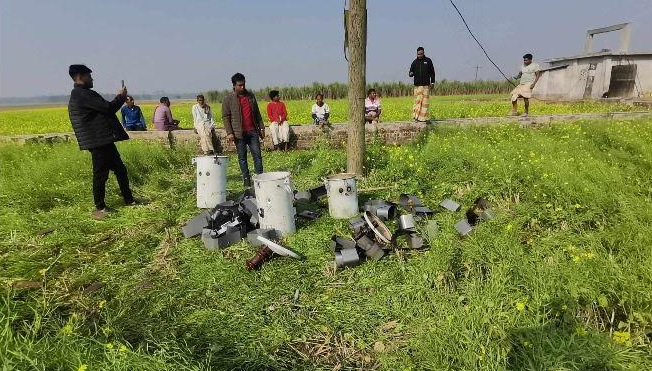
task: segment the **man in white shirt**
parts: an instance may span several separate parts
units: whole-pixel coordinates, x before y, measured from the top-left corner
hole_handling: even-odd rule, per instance
[[[211,155],[215,154],[215,147],[219,145],[219,142],[215,134],[213,113],[210,106],[205,103],[205,97],[200,93],[197,97],[197,103],[192,107],[193,121],[195,130],[200,138],[200,145],[204,155]]]
[[[515,78],[520,79],[519,85],[511,92],[512,110],[511,115],[518,115],[517,110],[517,101],[519,97],[523,98],[525,108],[524,117],[527,117],[529,113],[529,100],[532,96],[532,91],[534,88],[541,75],[539,69],[539,65],[532,60],[533,58],[532,54],[527,53],[523,57],[523,64],[519,73]]]
[[[316,103],[312,107],[311,114],[315,125],[319,126],[323,130],[330,129],[329,117],[330,113],[329,106],[324,102],[322,93],[318,93],[316,96]]]

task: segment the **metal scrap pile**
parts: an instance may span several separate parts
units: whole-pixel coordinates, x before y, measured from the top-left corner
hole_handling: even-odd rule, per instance
[[[226,247],[239,242],[248,235],[247,233],[258,228],[258,213],[256,200],[253,192],[249,191],[241,195],[237,202],[229,200],[219,204],[209,212],[205,210],[189,221],[182,227],[182,231],[185,237],[188,238],[200,235],[205,247],[209,249],[217,249]]]
[[[259,229],[259,210],[253,189],[249,189],[239,197],[237,202],[229,200],[219,204],[210,211],[205,210],[189,221],[182,228],[183,235],[188,238],[200,235],[206,248],[212,250],[221,249],[237,243],[246,238],[252,245],[261,248],[254,257],[246,262],[246,267],[250,270],[259,269],[265,261],[269,260],[274,254],[291,257],[297,259],[302,259],[301,256],[275,242],[277,238],[275,231],[271,229]],[[316,217],[317,213],[311,213],[310,217]]]
[[[402,193],[397,204],[383,200],[371,200],[366,202],[363,208],[364,212],[363,216],[351,220],[349,224],[352,231],[353,239],[337,236],[332,236],[331,249],[335,255],[335,263],[337,267],[350,267],[358,265],[365,259],[378,260],[385,256],[390,250],[401,247],[400,240],[404,239],[408,249],[420,249],[427,248],[426,240],[420,234],[417,229],[417,221],[427,221],[426,217],[433,215],[437,212],[429,208],[418,197]],[[481,197],[475,203],[466,213],[467,217],[463,222],[469,224],[469,230],[460,230],[456,224],[459,233],[463,236],[467,235],[479,221],[494,218],[487,200]],[[446,198],[439,204],[443,209],[453,212],[459,211],[462,207],[456,202]],[[437,229],[437,223],[433,220],[428,220],[424,231],[428,237],[432,238]],[[396,221],[397,228],[393,234],[384,222],[391,222]],[[397,216],[399,205],[406,213]]]
[[[401,195],[398,203],[407,213],[396,216],[399,209],[397,204],[383,200],[371,200],[366,202],[363,208],[364,212],[363,216],[351,220],[349,224],[352,231],[353,240],[337,236],[332,236],[331,248],[335,255],[335,262],[337,267],[350,267],[360,264],[364,259],[379,260],[387,254],[390,250],[399,246],[399,239],[404,238],[409,248],[414,249],[421,249],[426,247],[424,238],[416,231],[416,219],[433,214],[434,211],[425,206],[422,201],[415,196]],[[398,226],[393,234],[384,222],[396,220]]]

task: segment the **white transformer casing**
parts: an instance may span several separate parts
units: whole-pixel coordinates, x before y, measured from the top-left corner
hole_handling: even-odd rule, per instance
[[[290,172],[270,172],[266,173],[253,175],[253,181],[259,215],[259,228],[264,229],[274,229],[279,237],[286,237],[296,232],[295,219],[296,210],[293,204],[294,200],[294,191],[290,181]]]
[[[338,219],[348,219],[355,216],[359,213],[357,188],[356,183],[355,174],[342,173],[333,175],[332,175],[324,179],[325,186],[327,191],[328,197],[329,212],[332,217]]]
[[[213,156],[200,156],[192,158],[192,163],[196,165],[196,178],[197,208],[213,208],[219,204],[226,201],[227,193],[227,178],[228,156]]]

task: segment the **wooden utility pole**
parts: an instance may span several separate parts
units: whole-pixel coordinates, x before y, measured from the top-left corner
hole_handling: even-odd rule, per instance
[[[349,10],[346,18],[348,49],[348,61],[349,65],[348,76],[348,100],[349,112],[348,117],[347,166],[348,172],[363,176],[363,170],[365,154],[365,129],[364,106],[366,82],[366,50],[367,28],[366,0],[349,0]]]

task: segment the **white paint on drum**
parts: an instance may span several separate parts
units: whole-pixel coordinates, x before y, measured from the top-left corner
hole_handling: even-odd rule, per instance
[[[355,174],[342,173],[327,177],[324,181],[328,195],[329,212],[332,217],[338,219],[347,219],[355,216],[359,213],[357,189],[356,183]]]
[[[259,228],[264,229],[274,229],[279,237],[285,237],[295,233],[296,229],[295,222],[295,217],[296,211],[293,205],[294,199],[294,191],[291,184],[289,172],[268,172],[270,173],[257,174],[253,176],[253,181],[259,213]]]
[[[226,201],[227,193],[226,189],[227,183],[227,178],[228,156],[199,156],[192,159],[193,164],[196,164],[197,208],[213,208],[218,204]]]

